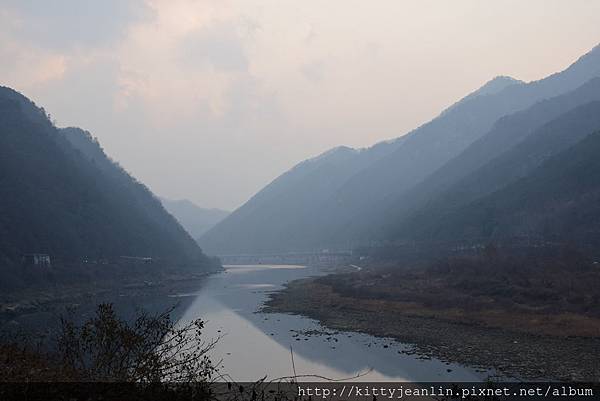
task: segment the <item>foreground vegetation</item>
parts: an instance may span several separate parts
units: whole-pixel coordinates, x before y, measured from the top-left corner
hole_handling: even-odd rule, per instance
[[[228,376],[221,374],[220,363],[212,361],[209,354],[220,338],[207,339],[203,333],[204,322],[200,319],[181,324],[172,319],[173,308],[154,315],[141,311],[135,318],[126,320],[117,315],[112,304],[99,304],[95,315],[81,323],[76,323],[76,316],[61,316],[58,330],[49,337],[4,331],[0,336],[0,400],[46,400],[50,399],[89,400],[235,400],[282,400],[297,399],[290,387],[280,387],[264,380],[243,385],[232,382]],[[287,378],[286,384],[294,383],[294,378]]]
[[[1,346],[3,357],[0,363],[0,368],[3,372],[2,380],[14,382],[45,381],[70,382],[158,382],[164,380],[172,382],[209,382],[217,370],[208,357],[208,353],[213,347],[217,340],[205,342],[201,336],[204,323],[199,319],[178,327],[171,319],[169,310],[158,315],[152,315],[142,312],[131,322],[119,319],[111,304],[99,304],[95,315],[80,325],[71,317],[62,317],[57,333],[45,341],[40,342],[41,336],[29,340],[22,335],[5,340]]]

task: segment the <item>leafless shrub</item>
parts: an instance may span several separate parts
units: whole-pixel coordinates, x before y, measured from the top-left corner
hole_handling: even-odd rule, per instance
[[[208,355],[218,339],[207,342],[201,338],[204,322],[198,319],[181,326],[176,325],[170,318],[171,309],[154,317],[142,311],[132,324],[120,319],[116,314],[111,304],[101,304],[92,318],[80,325],[75,324],[72,319],[62,318],[57,343],[57,356],[65,370],[72,372],[75,379],[82,381],[125,382],[209,382],[217,370]]]

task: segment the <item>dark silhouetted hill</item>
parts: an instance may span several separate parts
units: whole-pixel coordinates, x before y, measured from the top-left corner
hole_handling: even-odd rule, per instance
[[[151,257],[171,266],[183,266],[209,270],[216,268],[215,262],[206,257],[195,242],[169,213],[165,211],[160,202],[144,185],[133,178],[122,168],[108,158],[96,140],[87,132],[76,128],[58,129],[51,123],[45,112],[19,93],[6,87],[0,87],[0,266],[5,269],[18,268],[22,254],[33,253],[49,254],[55,263],[75,263],[85,260],[115,260],[122,256]]]

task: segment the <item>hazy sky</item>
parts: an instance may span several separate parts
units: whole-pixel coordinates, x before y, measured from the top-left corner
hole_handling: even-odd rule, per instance
[[[19,90],[49,111],[59,126],[77,125],[97,136],[109,154],[160,196],[189,199],[207,207],[235,208],[278,175],[300,161],[340,144],[361,147],[403,134],[438,114],[442,109],[497,75],[508,75],[528,82],[562,69],[600,42],[600,0],[407,1],[299,0],[198,0],[70,0],[0,0],[0,83]]]

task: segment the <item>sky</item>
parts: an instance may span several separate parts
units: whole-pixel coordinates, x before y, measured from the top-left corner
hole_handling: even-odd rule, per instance
[[[108,154],[160,196],[176,199],[186,198],[202,206],[233,210],[283,172],[303,160],[340,145],[363,147],[402,135],[436,116],[440,111],[499,74],[527,81],[536,80],[565,68],[600,42],[600,2],[595,0],[452,0],[300,0],[0,0],[0,84],[16,89],[46,109],[59,126],[79,126],[98,138]]]

